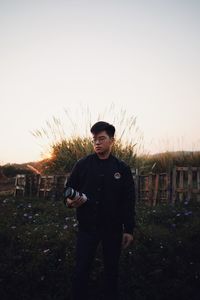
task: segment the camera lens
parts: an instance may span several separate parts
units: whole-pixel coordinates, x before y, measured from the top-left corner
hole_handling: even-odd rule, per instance
[[[66,189],[68,190],[65,191],[65,197],[68,198],[73,199],[74,198],[76,193],[75,192],[73,188],[70,187]]]
[[[68,187],[65,192],[64,194],[65,200],[64,198],[64,202],[66,205],[66,201],[68,197],[69,199],[73,200],[80,197],[80,196],[85,200],[87,200],[87,196],[84,194],[77,191],[70,187]]]

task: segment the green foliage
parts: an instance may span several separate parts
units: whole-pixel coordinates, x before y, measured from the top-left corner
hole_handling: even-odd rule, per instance
[[[134,265],[134,271],[132,274],[133,287],[139,295],[143,294],[144,299],[194,299],[198,299],[199,295],[199,269],[200,265],[199,261],[200,239],[198,232],[200,228],[200,204],[195,201],[188,202],[186,201],[173,206],[167,205],[161,205],[156,207],[147,207],[140,203],[137,207],[137,219],[136,244],[133,246],[131,254],[128,260],[131,265]],[[142,285],[145,291],[139,290]]]
[[[45,161],[43,167],[46,174],[65,174],[68,172],[70,172],[74,164],[81,158],[94,152],[93,149],[93,145],[90,138],[77,137],[67,140],[63,140],[59,143],[52,146],[52,155],[51,159]],[[113,151],[113,154],[116,155],[127,163],[132,167],[135,165],[136,157],[135,149],[135,145],[124,145],[118,140],[115,144]]]
[[[48,174],[52,173],[61,174],[71,171],[72,167],[77,160],[85,155],[90,154],[93,150],[92,144],[90,140],[90,128],[93,123],[101,120],[105,120],[115,125],[116,129],[116,141],[112,152],[131,166],[129,167],[139,169],[140,174],[146,174],[150,172],[165,172],[169,171],[175,166],[200,166],[200,151],[193,152],[183,151],[172,152],[168,151],[151,155],[145,152],[143,148],[143,136],[136,125],[136,118],[132,115],[128,115],[126,111],[122,108],[117,111],[113,104],[112,105],[106,109],[108,111],[100,112],[98,116],[94,116],[93,122],[89,108],[83,109],[80,111],[77,107],[77,110],[73,112],[69,108],[65,110],[66,115],[65,119],[66,123],[61,121],[59,118],[53,117],[51,121],[46,121],[46,128],[42,128],[41,130],[36,130],[32,133],[35,137],[43,142],[46,140],[48,145],[45,154],[50,154],[51,158],[47,158],[44,154],[44,158],[42,165],[42,172]]]
[[[115,145],[114,143],[113,154],[115,155],[120,159],[126,162],[131,168],[136,167],[136,162],[137,156],[135,148],[136,144],[130,143],[124,144],[120,141],[122,140],[116,140]]]
[[[46,122],[46,128],[42,128],[41,130],[34,130],[33,135],[44,142],[47,138],[48,148],[48,153],[50,154],[50,158],[45,159],[43,163],[43,173],[50,174],[50,173],[57,174],[62,174],[70,171],[77,160],[93,152],[93,146],[91,140],[91,134],[90,132],[91,124],[101,120],[105,120],[113,124],[116,128],[116,140],[113,153],[131,166],[129,167],[135,167],[137,154],[142,147],[142,136],[136,125],[136,118],[133,116],[128,116],[125,110],[121,109],[120,111],[116,112],[112,104],[108,111],[108,116],[106,116],[106,112],[100,114],[96,117],[94,122],[91,122],[91,115],[87,107],[86,112],[82,111],[79,117],[80,110],[73,113],[66,111],[67,117],[66,119],[67,125],[59,119],[54,117],[51,121]],[[86,116],[86,120],[84,124],[81,123]],[[112,121],[110,118],[112,116]]]
[[[18,199],[8,198],[1,201],[0,224],[0,242],[2,246],[0,254],[1,268],[0,272],[1,296],[3,300],[12,299],[64,299],[69,292],[74,253],[74,232],[76,224],[76,219],[72,216],[68,216],[66,210],[62,202],[53,202],[35,199]]]
[[[68,210],[61,201],[55,201],[43,199],[11,198],[0,198],[0,242],[2,246],[0,254],[0,273],[1,297],[5,300],[19,300],[24,299],[29,300],[44,299],[69,300],[75,253],[75,242],[77,227],[74,210]],[[189,202],[185,201],[175,206],[161,205],[151,208],[139,202],[136,207],[137,225],[135,232],[135,243],[122,252],[120,264],[120,291],[124,300],[161,300],[190,299],[195,300],[199,299],[200,257],[200,203],[196,201]],[[100,246],[95,260],[90,283],[90,300],[95,299],[100,300],[102,295],[102,250]]]
[[[137,164],[140,170],[140,173],[147,173],[152,171],[155,172],[163,172],[170,171],[175,166],[185,167],[189,166],[198,167],[200,166],[200,153],[199,151],[193,152],[179,151],[177,152],[169,152],[159,153],[152,155],[141,155],[141,156],[137,158]]]
[[[92,151],[92,145],[91,141],[87,138],[83,138],[77,137],[72,139],[66,140],[61,140],[63,141],[57,143],[52,146],[52,155],[51,159],[45,161],[44,165],[43,166],[44,169],[46,174],[66,174],[66,172],[70,172],[73,166],[77,160],[86,155],[91,153]]]

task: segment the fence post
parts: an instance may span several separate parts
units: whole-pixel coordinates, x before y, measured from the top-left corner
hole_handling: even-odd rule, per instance
[[[172,174],[172,204],[175,204],[176,198],[176,165],[173,169]]]
[[[139,183],[140,185],[139,180],[139,174],[138,169],[131,169],[132,175],[134,180],[135,186],[135,195],[136,199],[135,199],[137,203],[139,200],[139,189],[140,191],[139,187]]]
[[[153,206],[155,206],[157,202],[158,189],[159,185],[159,174],[156,174],[155,177],[155,186],[153,196]]]
[[[179,199],[182,203],[183,199],[183,195],[184,187],[184,171],[181,169],[179,169],[180,172],[179,177],[180,175],[179,180],[179,184],[178,188],[181,189],[179,195],[180,193]],[[182,193],[181,191],[182,189]]]
[[[191,199],[193,185],[192,182],[192,168],[188,168],[188,190],[187,197],[188,197],[187,201],[190,201]]]
[[[149,201],[150,205],[153,205],[153,175],[151,172],[147,178],[148,178],[147,184],[148,186],[147,190],[148,188],[148,203]]]

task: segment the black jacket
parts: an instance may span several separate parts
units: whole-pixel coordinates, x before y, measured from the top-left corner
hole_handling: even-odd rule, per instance
[[[135,194],[134,183],[130,168],[125,163],[111,154],[108,159],[103,160],[98,158],[97,154],[91,154],[79,160],[75,165],[67,181],[65,188],[70,187],[85,194],[89,199],[77,209],[77,218],[80,227],[89,230],[99,226],[105,229],[113,228],[114,230],[123,226],[126,233],[133,233],[135,222]]]

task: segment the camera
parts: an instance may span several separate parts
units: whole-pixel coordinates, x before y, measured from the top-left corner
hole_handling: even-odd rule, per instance
[[[67,198],[72,199],[70,200],[75,200],[80,197],[82,197],[85,201],[87,200],[87,196],[83,193],[79,192],[74,189],[70,187],[69,187],[65,190],[64,194],[65,200],[64,198],[64,202],[67,206]]]

